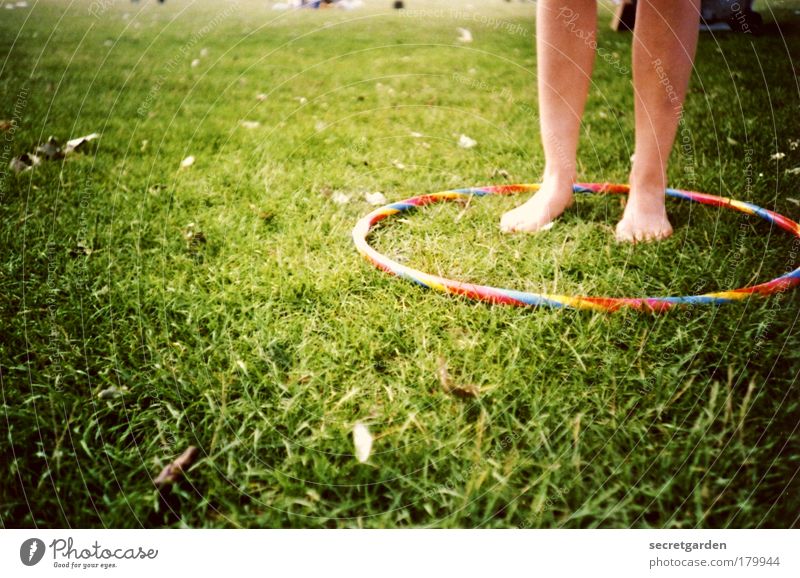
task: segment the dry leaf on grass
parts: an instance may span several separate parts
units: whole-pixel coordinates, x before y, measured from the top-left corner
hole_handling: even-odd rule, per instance
[[[203,231],[199,229],[195,223],[188,223],[183,230],[183,237],[187,244],[187,248],[191,250],[196,250],[207,241],[206,237]]]
[[[356,457],[360,463],[364,463],[367,461],[371,453],[373,438],[366,425],[361,422],[356,422],[353,428],[352,434]]]
[[[365,193],[364,197],[367,203],[373,206],[381,206],[387,204],[387,200],[385,196],[380,192],[375,192],[371,193]]]
[[[37,155],[25,153],[17,157],[12,158],[8,166],[16,173],[31,169],[31,168],[40,164],[41,160]]]
[[[348,204],[350,200],[349,196],[343,193],[339,192],[334,192],[330,198],[337,204],[342,205]]]
[[[197,446],[189,446],[180,456],[164,468],[154,481],[157,488],[162,489],[180,480],[186,470],[196,459],[198,452]]]
[[[124,396],[128,392],[128,388],[126,386],[118,387],[115,385],[113,385],[108,388],[103,390],[98,393],[98,399],[110,401]]]
[[[78,241],[74,247],[70,249],[69,254],[72,257],[89,256],[93,253],[93,249],[84,241]]]
[[[46,142],[36,148],[36,152],[47,160],[54,160],[63,158],[64,154],[58,141],[54,136],[50,136]]]
[[[87,143],[100,137],[100,134],[96,133],[91,133],[91,134],[80,137],[75,138],[67,141],[66,146],[64,149],[64,154],[70,154],[79,150]]]
[[[491,175],[490,174],[491,178],[495,178],[499,176],[507,180],[510,178],[509,172],[504,169],[493,168]]]
[[[462,398],[477,398],[479,394],[479,389],[476,385],[470,384],[454,384],[449,374],[445,357],[439,357],[437,365],[437,375],[443,390],[447,393]]]
[[[459,36],[458,41],[464,43],[472,43],[473,39],[472,35],[469,29],[463,28],[458,28]]]
[[[14,122],[10,120],[6,120],[2,119],[4,120],[0,120],[0,132],[5,132],[9,130],[14,126]]]
[[[458,146],[465,149],[471,149],[477,145],[477,141],[467,136],[468,135],[461,134],[458,142]]]

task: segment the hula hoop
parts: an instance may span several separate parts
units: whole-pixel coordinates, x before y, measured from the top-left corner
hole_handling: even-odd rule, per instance
[[[730,303],[754,296],[766,297],[800,285],[800,267],[767,282],[742,288],[698,295],[635,298],[576,296],[532,293],[456,281],[433,275],[405,266],[383,255],[370,246],[367,239],[374,226],[386,218],[411,209],[438,202],[464,200],[490,195],[505,195],[539,190],[539,184],[508,185],[465,188],[418,196],[380,207],[359,220],[351,232],[358,252],[379,269],[431,289],[496,304],[519,306],[541,306],[610,311],[626,308],[655,312],[667,310],[675,306]],[[758,216],[800,239],[800,225],[786,217],[753,204],[703,193],[666,188],[667,196],[713,206],[723,207]],[[580,183],[573,186],[575,193],[626,194],[630,190],[628,185],[604,183]]]

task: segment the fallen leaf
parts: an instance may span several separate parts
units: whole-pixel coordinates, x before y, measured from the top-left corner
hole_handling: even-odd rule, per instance
[[[89,256],[92,254],[93,250],[89,247],[82,241],[78,241],[75,247],[69,251],[71,257],[85,256]]]
[[[477,145],[477,141],[463,134],[461,134],[458,142],[458,146],[465,149],[469,149],[474,147]]]
[[[491,177],[494,178],[500,176],[507,180],[511,177],[510,176],[508,172],[504,169],[499,169],[495,168],[492,172]]]
[[[103,390],[98,393],[98,398],[102,400],[108,400],[108,401],[120,398],[124,396],[128,392],[128,388],[126,386],[118,387],[115,385],[113,385],[108,388]]]
[[[343,205],[347,204],[350,200],[349,196],[340,192],[336,192],[332,194],[331,198],[336,204]]]
[[[477,398],[479,394],[479,388],[471,384],[462,385],[453,383],[448,371],[446,359],[440,356],[437,361],[437,375],[443,390],[447,393],[462,398]]]
[[[195,160],[195,157],[190,155],[183,160],[180,165],[181,168],[186,168],[190,167],[194,164]]]
[[[373,206],[381,206],[387,204],[387,200],[385,196],[380,192],[375,192],[371,193],[365,193],[364,197],[367,203]]]
[[[473,39],[471,32],[465,28],[458,28],[459,36],[458,41],[464,43],[472,43]]]
[[[359,421],[355,423],[352,433],[355,450],[355,455],[359,462],[364,463],[367,461],[371,453],[373,438],[366,425]]]
[[[440,355],[437,360],[437,376],[443,389],[447,390],[448,392],[451,386],[451,382],[448,369],[446,359]]]
[[[14,158],[10,161],[9,166],[15,173],[17,173],[31,169],[31,168],[40,164],[42,160],[35,154],[24,153],[24,154]]]
[[[274,212],[266,210],[264,211],[259,211],[258,216],[265,224],[269,224],[273,222],[276,216]]]
[[[193,223],[188,223],[183,230],[183,236],[190,250],[197,249],[200,245],[205,244],[207,240],[205,234]]]
[[[14,126],[14,122],[9,120],[0,120],[0,132],[5,132],[9,130]]]
[[[44,144],[38,146],[35,152],[38,153],[47,160],[54,160],[63,158],[64,154],[58,141],[54,136],[50,136]]]
[[[164,468],[154,481],[157,488],[162,489],[180,480],[186,470],[195,460],[199,450],[194,446],[189,446],[180,456]]]
[[[75,138],[67,141],[66,146],[64,150],[64,154],[70,154],[79,150],[87,143],[100,137],[100,134],[96,133],[91,133],[91,134]]]

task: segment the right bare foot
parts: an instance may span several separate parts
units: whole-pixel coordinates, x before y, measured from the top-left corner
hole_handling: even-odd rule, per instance
[[[500,227],[503,232],[534,232],[540,230],[562,214],[573,202],[573,186],[574,178],[567,178],[545,177],[541,187],[532,198],[522,205],[504,214],[501,219]]]

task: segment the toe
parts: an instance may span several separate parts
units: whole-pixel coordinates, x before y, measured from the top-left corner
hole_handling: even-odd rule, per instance
[[[504,232],[509,233],[518,231],[519,225],[518,219],[511,217],[508,218],[501,221],[501,230]]]
[[[618,223],[615,230],[615,237],[616,241],[620,243],[633,241],[631,233],[627,225],[624,220]]]
[[[513,214],[514,213],[509,212],[504,214],[501,219],[500,225],[501,231],[506,232],[513,232],[517,224],[517,220]]]

